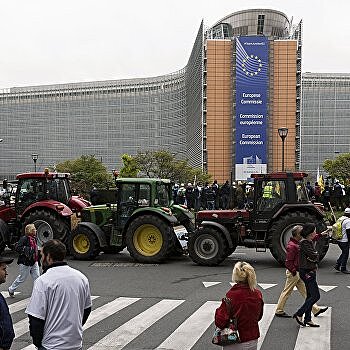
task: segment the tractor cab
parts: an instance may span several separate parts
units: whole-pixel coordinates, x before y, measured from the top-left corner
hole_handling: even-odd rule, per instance
[[[26,173],[17,175],[18,182],[15,200],[16,212],[20,215],[31,205],[34,203],[47,200],[53,200],[63,204],[68,205],[71,198],[71,194],[68,177],[70,175],[66,173],[53,173],[45,172],[43,173]]]
[[[251,176],[254,180],[254,198],[252,212],[252,229],[257,231],[266,230],[271,220],[285,205],[296,206],[301,204],[305,205],[309,203],[309,200],[304,182],[304,178],[308,175],[302,172],[284,173],[258,174],[252,174]]]
[[[116,194],[117,214],[117,226],[123,227],[136,209],[149,207],[166,209],[170,207],[171,200],[169,188],[170,188],[170,181],[168,180],[132,178],[123,178],[119,179],[116,179],[116,184],[117,190]]]

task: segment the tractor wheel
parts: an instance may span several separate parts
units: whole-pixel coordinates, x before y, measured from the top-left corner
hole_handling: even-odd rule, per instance
[[[70,253],[72,254],[75,259],[80,260],[91,260],[95,258],[99,253],[99,249],[100,249],[97,238],[93,232],[88,228],[83,226],[79,226],[73,230],[69,238],[68,244]]]
[[[300,225],[312,222],[316,224],[317,232],[321,232],[326,229],[326,224],[322,221],[318,221],[315,216],[307,212],[292,212],[280,217],[276,222],[274,222],[270,230],[270,245],[269,245],[271,253],[276,260],[284,267],[286,255],[286,247],[288,243],[291,236],[292,228],[296,225]],[[328,250],[329,245],[329,241],[327,237],[321,238],[316,246],[317,249],[320,254],[320,262],[324,257]]]
[[[200,265],[209,266],[214,266],[219,264],[226,259],[228,253],[226,240],[222,234],[213,228],[209,227],[204,227],[204,228],[197,230],[189,236],[188,247],[189,255],[192,260],[196,263]]]
[[[144,216],[137,217],[130,225],[127,230],[126,239],[127,248],[131,256],[137,261],[143,263],[158,263],[164,260],[174,246],[174,234],[170,226],[158,217],[150,215],[142,215]]]
[[[69,226],[67,222],[62,218],[47,211],[43,210],[37,210],[32,212],[24,219],[23,230],[27,224],[34,224],[36,228],[37,232],[37,236],[38,246],[40,247],[49,240],[53,239],[57,239],[65,243],[66,238],[69,231]]]

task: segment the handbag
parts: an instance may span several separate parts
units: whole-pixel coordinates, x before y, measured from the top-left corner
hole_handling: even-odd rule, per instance
[[[212,340],[212,343],[219,346],[224,346],[239,343],[241,342],[237,326],[237,318],[233,316],[231,316],[232,314],[232,308],[230,299],[226,297],[222,299],[225,304],[229,315],[229,322],[227,326],[223,329],[216,327]]]

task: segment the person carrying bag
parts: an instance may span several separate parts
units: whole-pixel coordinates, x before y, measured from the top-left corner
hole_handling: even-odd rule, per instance
[[[261,319],[263,315],[263,303],[262,293],[256,287],[256,275],[253,267],[248,262],[237,262],[233,268],[232,281],[236,283],[226,294],[226,298],[223,299],[220,307],[216,309],[215,316],[215,326],[221,330],[221,335],[225,328],[231,328],[232,323],[233,326],[236,318],[236,327],[240,341],[239,343],[221,344],[217,344],[214,339],[217,331],[214,333],[213,344],[222,345],[224,350],[257,350],[258,339],[260,335],[258,323]]]

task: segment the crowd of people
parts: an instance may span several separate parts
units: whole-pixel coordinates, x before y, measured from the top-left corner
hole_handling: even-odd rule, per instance
[[[322,203],[327,211],[331,210],[330,205],[337,211],[343,211],[349,202],[350,192],[350,187],[343,184],[336,180],[333,185],[326,181],[324,186],[316,181],[313,187],[309,181],[307,182],[306,187],[308,194],[309,199],[313,200],[313,201]]]
[[[173,199],[176,204],[182,204],[187,205],[188,208],[197,211],[204,209],[208,210],[223,209],[231,209],[235,208],[242,209],[253,201],[253,188],[252,184],[239,181],[230,184],[228,180],[222,185],[220,186],[216,179],[212,184],[206,183],[203,185],[199,183],[192,185],[192,183],[185,184],[183,183],[173,185]]]

